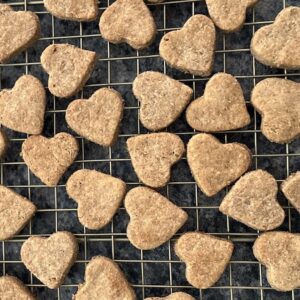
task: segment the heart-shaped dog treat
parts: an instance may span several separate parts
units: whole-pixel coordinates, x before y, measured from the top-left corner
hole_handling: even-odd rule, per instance
[[[266,138],[273,142],[280,143],[289,143],[300,135],[300,83],[294,82],[289,80],[276,78],[269,78],[259,82],[252,91],[252,96],[251,101],[256,110],[262,115],[262,122],[261,129]]]
[[[159,47],[160,56],[171,66],[182,71],[201,76],[209,76],[211,73],[213,64],[216,33],[214,25],[210,18],[203,15],[194,15],[185,23],[182,29],[165,34],[161,40]]]
[[[140,118],[141,122],[147,129],[155,131],[162,129],[168,126],[176,120],[190,101],[193,94],[193,90],[190,87],[159,72],[147,71],[137,76],[133,83],[133,93],[141,103]]]
[[[222,202],[219,209],[222,213],[256,230],[261,230],[265,231],[274,229],[278,227],[283,223],[285,216],[284,211],[275,198],[278,190],[276,181],[272,175],[265,171],[261,170],[256,170],[247,173],[237,181],[230,191],[225,197]]]
[[[282,184],[281,187],[281,189],[285,196],[289,201],[298,211],[300,214],[300,171],[290,175]]]
[[[127,235],[129,240],[136,248],[144,250],[154,249],[154,248],[158,247],[170,239],[183,225],[187,220],[188,216],[186,212],[152,189],[145,187],[136,187],[129,191],[126,196],[124,204],[127,211],[130,217],[130,221],[127,228]]]
[[[194,300],[196,299],[188,294],[181,292],[175,292],[177,293],[173,293],[165,297],[153,297],[147,298],[144,300]]]
[[[4,4],[0,4],[0,26],[1,30],[0,41],[0,63],[4,63],[29,47],[40,38],[40,24],[38,16],[35,13],[27,11],[15,11],[8,5]]]
[[[4,131],[0,129],[0,159],[3,158],[6,152],[8,144],[8,139]]]
[[[103,146],[111,146],[116,141],[118,134],[119,126],[123,113],[123,101],[121,95],[115,90],[107,88],[98,89],[88,100],[83,100],[83,99],[72,101],[69,105],[66,112],[66,120],[68,124],[74,131],[87,139]]]
[[[133,167],[138,177],[144,184],[154,188],[162,187],[165,186],[170,179],[171,167],[178,161],[179,161],[185,150],[183,141],[177,135],[170,133],[153,133],[151,134],[145,134],[132,137],[127,140],[127,145]]]
[[[69,270],[76,260],[78,251],[78,244],[76,238],[70,232],[57,232],[46,238],[39,237],[35,236],[31,237],[24,242],[21,248],[21,259],[28,270],[50,289],[58,288],[63,282]]]
[[[239,83],[232,75],[224,73],[217,73],[208,82],[205,88],[204,95],[192,102],[188,107],[186,113],[186,118],[189,125],[196,130],[207,132],[213,132],[237,129],[244,127],[250,123],[250,117],[247,110],[243,92]]]
[[[271,287],[279,291],[290,291],[300,287],[300,235],[287,232],[280,232],[270,232],[262,234],[255,242],[253,248],[254,255],[260,262],[266,266],[267,270],[267,279]]]
[[[47,47],[43,52],[41,56],[41,63],[43,68],[49,75],[48,88],[52,94],[58,97],[65,98],[70,97],[77,93],[85,84],[89,78],[94,68],[96,61],[96,53],[94,52],[78,48],[72,45],[66,44],[55,44]]]
[[[111,259],[101,256],[97,256],[92,259],[89,263],[86,268],[85,275],[85,283],[79,286],[79,288],[77,292],[74,296],[73,300],[96,300],[100,299],[107,300],[136,300],[135,292],[127,281],[124,275],[116,263],[114,263]]]
[[[188,232],[179,238],[175,245],[175,250],[176,254],[186,265],[186,277],[188,282],[194,287],[204,289],[211,287],[221,276],[230,260],[234,247],[233,243],[231,241],[218,238],[211,235],[198,232]]]
[[[5,126],[15,131],[31,134],[39,134],[42,132],[44,124],[44,117],[46,105],[46,94],[42,83],[36,78],[30,75],[23,75],[17,80],[13,89],[9,90],[2,90],[0,93],[0,123]]]
[[[100,229],[109,223],[119,207],[126,191],[126,183],[119,179],[94,170],[83,169],[78,171],[77,171],[71,175],[67,182],[66,187],[68,195],[78,203],[78,213],[79,221],[86,227],[90,229]]]
[[[151,44],[156,35],[156,26],[151,13],[143,0],[117,0],[107,8],[101,16],[99,25],[101,34],[104,39],[112,43],[117,44],[125,42],[135,49],[139,50],[145,48]]]
[[[300,67],[300,53],[299,49],[300,45],[300,7],[292,7],[292,6],[282,10],[276,18],[273,24],[265,26],[256,31],[251,42],[251,53],[257,60],[263,64],[276,68],[299,69]]]
[[[197,184],[204,193],[208,196],[212,196],[237,179],[249,169],[251,162],[251,158],[252,158],[250,150],[245,145],[237,143],[222,144],[214,136],[207,134],[197,134],[191,138],[187,146],[187,158],[189,166]]]
[[[34,174],[44,183],[49,186],[55,186],[65,172],[75,159],[78,153],[78,144],[75,138],[69,134],[65,133],[57,133],[54,137],[49,139],[43,136],[31,136],[24,141],[22,145],[22,156],[24,161],[32,172]]]

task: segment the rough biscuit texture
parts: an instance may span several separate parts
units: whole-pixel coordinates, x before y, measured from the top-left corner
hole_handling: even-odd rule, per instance
[[[262,234],[255,242],[253,248],[254,255],[260,262],[266,266],[267,270],[267,279],[271,287],[279,291],[290,291],[300,287],[300,235],[287,232],[278,232],[270,232]]]
[[[139,249],[147,250],[158,247],[170,239],[183,225],[187,220],[188,216],[186,212],[152,189],[145,187],[136,187],[129,191],[126,196],[124,204],[127,211],[130,217],[130,221],[127,228],[127,235],[130,242]]]
[[[212,70],[213,64],[216,33],[214,25],[210,18],[203,15],[194,15],[185,23],[182,29],[165,34],[161,40],[159,47],[160,56],[172,67],[195,75],[204,76],[209,76]]]
[[[32,172],[34,174],[44,183],[49,186],[53,186],[57,185],[58,181],[75,159],[78,153],[78,144],[75,138],[69,134],[65,133],[57,133],[54,137],[49,139],[43,136],[31,136],[24,141],[22,145],[22,156],[24,161]]]
[[[67,182],[66,187],[68,195],[78,203],[78,213],[79,221],[86,227],[90,229],[100,229],[109,223],[119,207],[126,191],[126,183],[119,179],[94,170],[83,169],[73,173]]]
[[[174,122],[180,115],[190,101],[194,91],[188,86],[161,73],[152,71],[147,71],[137,76],[133,83],[133,93],[141,103],[140,116],[141,123],[148,129],[155,131],[165,128]]]
[[[18,194],[12,190],[0,184],[0,240],[5,240],[10,238],[20,232],[33,216],[36,212],[36,208],[34,204],[30,201],[24,197]]]
[[[190,295],[183,292],[175,292],[177,293],[173,293],[165,297],[153,297],[147,298],[144,300],[195,300],[195,298],[191,296]]]
[[[208,82],[205,88],[204,95],[192,102],[188,107],[186,113],[186,118],[189,125],[196,130],[207,132],[213,132],[236,129],[244,127],[250,123],[250,117],[247,110],[243,92],[239,83],[232,75],[224,73],[217,73]]]
[[[44,0],[44,4],[46,8],[50,13],[58,18],[63,19],[77,21],[91,21],[96,19],[98,14],[98,9],[97,0]]]
[[[4,131],[0,129],[0,159],[3,158],[6,153],[7,148],[8,144],[8,139]]]
[[[221,276],[230,260],[234,247],[233,243],[230,241],[218,238],[211,235],[198,232],[188,232],[179,238],[175,245],[175,250],[176,254],[186,265],[186,280],[192,285],[197,288],[205,289],[211,287]]]
[[[298,211],[300,214],[300,171],[290,175],[282,184],[281,187],[281,189],[285,196],[289,201]]]
[[[21,52],[25,50],[37,41],[40,37],[40,24],[38,16],[35,13],[27,11],[15,11],[8,5],[4,4],[0,4],[0,29],[1,27],[0,36],[0,63],[3,63],[16,56]]]
[[[21,259],[27,269],[31,272],[44,284],[51,289],[58,288],[63,282],[69,270],[77,258],[78,248],[78,244],[76,238],[71,233],[62,231],[52,234],[49,238],[44,238],[35,236],[31,237],[24,242],[21,248]]]
[[[280,143],[285,143],[290,142],[300,135],[300,83],[294,82],[290,80],[275,78],[268,78],[258,83],[253,90],[251,101],[256,110],[262,115],[262,120],[261,129],[266,138],[273,142]]]
[[[66,112],[66,120],[69,126],[76,132],[87,139],[103,146],[111,146],[116,141],[119,131],[119,127],[123,113],[123,100],[120,94],[115,90],[107,88],[98,89],[88,100],[83,99],[72,101],[69,105]]]
[[[112,43],[117,44],[125,42],[137,50],[145,48],[152,43],[156,35],[156,26],[151,13],[143,0],[117,0],[107,8],[101,16],[99,25],[102,37]]]
[[[41,82],[33,76],[29,75],[22,75],[16,82],[12,90],[5,89],[0,92],[0,123],[5,126],[13,130],[29,134],[39,134],[42,132],[44,124],[44,117],[46,105],[46,95],[45,90]]]
[[[63,98],[70,97],[77,93],[84,85],[90,76],[94,68],[96,61],[96,53],[94,52],[78,48],[72,45],[66,44],[55,44],[47,47],[43,52],[41,56],[41,64],[45,71],[49,74],[48,87],[51,93],[56,96]]]
[[[264,64],[275,68],[298,69],[300,68],[300,50],[299,52],[300,44],[300,7],[295,7],[291,6],[282,10],[276,18],[273,24],[265,26],[256,31],[251,42],[251,53],[258,61]]]
[[[170,180],[171,168],[173,164],[180,160],[184,152],[184,144],[180,138],[177,135],[169,133],[151,133],[153,134],[148,134],[132,137],[127,140],[127,145],[133,167],[138,177],[144,184],[154,188],[162,187]]]
[[[275,198],[278,190],[276,181],[272,175],[265,171],[261,170],[255,170],[247,173],[237,181],[230,191],[225,197],[222,202],[219,209],[222,213],[227,215],[236,220],[245,224],[253,229],[266,231],[274,229],[278,227],[283,223],[285,216],[284,211]]]
[[[252,156],[250,151],[245,145],[237,143],[222,144],[220,141],[213,136],[208,134],[198,134],[191,138],[187,146],[187,160],[195,180],[202,191],[208,196],[212,196],[237,179],[250,168]]]
[[[74,296],[73,300],[99,300],[97,299],[106,300],[135,300],[136,298],[134,291],[130,285],[127,281],[124,275],[118,266],[118,265],[108,258],[101,256],[97,256],[92,259],[89,263],[86,268],[85,275],[85,283],[79,286],[79,288],[77,292]]]

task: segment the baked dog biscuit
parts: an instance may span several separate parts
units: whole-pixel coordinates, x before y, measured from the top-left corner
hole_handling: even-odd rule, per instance
[[[300,171],[297,172],[293,174],[292,174],[282,183],[281,188],[282,191],[285,196],[289,201],[298,211],[300,214]]]
[[[6,153],[7,148],[8,144],[8,139],[4,131],[0,129],[0,159],[4,159],[3,158]]]
[[[181,292],[175,292],[177,293],[173,293],[165,297],[151,297],[144,299],[147,300],[194,300],[196,299],[188,294]]]

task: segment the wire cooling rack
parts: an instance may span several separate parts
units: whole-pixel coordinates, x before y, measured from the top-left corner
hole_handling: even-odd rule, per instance
[[[68,43],[98,52],[100,57],[95,71],[82,92],[73,98],[83,97],[87,98],[99,87],[113,87],[123,95],[125,102],[125,111],[119,139],[112,148],[103,148],[76,136],[81,146],[81,151],[76,161],[60,182],[56,188],[46,187],[29,171],[19,154],[26,135],[6,130],[10,138],[9,150],[5,161],[0,164],[1,183],[14,189],[34,202],[38,207],[38,212],[27,227],[13,239],[0,243],[0,274],[8,274],[17,276],[41,299],[70,299],[77,289],[78,284],[83,281],[85,265],[94,255],[105,255],[117,261],[136,290],[138,300],[148,296],[163,296],[179,290],[188,292],[197,299],[247,299],[251,300],[260,299],[300,299],[300,289],[284,294],[271,289],[266,280],[265,268],[254,259],[252,252],[252,244],[259,233],[219,213],[218,206],[228,189],[211,198],[205,197],[198,189],[190,173],[184,157],[173,169],[171,181],[161,192],[188,212],[189,218],[187,223],[173,239],[157,249],[150,251],[140,251],[131,246],[126,236],[126,228],[128,217],[122,206],[110,224],[100,231],[91,231],[83,227],[77,220],[75,203],[66,196],[65,181],[71,173],[80,168],[94,168],[121,178],[127,183],[129,188],[139,184],[130,162],[125,143],[128,137],[147,132],[139,122],[138,113],[139,104],[132,94],[131,85],[136,75],[147,70],[158,70],[184,82],[193,88],[195,97],[200,96],[208,79],[196,77],[179,72],[166,66],[158,54],[158,44],[164,33],[181,27],[190,16],[197,13],[208,14],[203,0],[178,0],[149,5],[158,27],[158,35],[153,45],[142,51],[136,51],[124,44],[116,46],[101,40],[97,22],[81,23],[58,20],[45,11],[42,1],[2,1],[13,6],[15,10],[31,10],[38,14],[42,27],[42,37],[35,46],[19,56],[12,62],[0,65],[0,88],[11,88],[18,77],[25,73],[37,76],[47,87],[47,75],[42,70],[39,59],[41,53],[50,43]],[[262,168],[271,172],[279,183],[291,173],[299,169],[300,163],[300,143],[299,139],[288,145],[279,145],[268,142],[262,135],[260,129],[260,117],[253,109],[249,103],[251,89],[262,79],[272,76],[300,81],[300,72],[271,69],[258,63],[250,54],[249,46],[252,35],[261,26],[272,23],[275,17],[282,8],[292,5],[300,6],[300,0],[261,0],[256,6],[248,12],[245,26],[240,32],[226,35],[218,32],[214,72],[224,71],[235,75],[243,87],[252,121],[248,127],[240,130],[217,133],[217,137],[224,142],[238,141],[247,145],[253,152],[253,169]],[[232,240],[235,244],[235,252],[229,265],[222,277],[212,288],[205,290],[194,289],[186,282],[184,274],[185,266],[174,254],[173,245],[178,236],[185,231],[200,230]],[[80,244],[80,254],[62,286],[56,290],[49,290],[27,271],[21,262],[19,253],[22,243],[31,235],[47,236],[58,230],[68,230],[76,235]],[[67,127],[64,118],[65,109],[72,99],[57,99],[48,93],[48,99],[45,128],[43,134],[49,137],[60,131],[70,131]],[[286,212],[286,219],[280,229],[300,233],[300,221],[297,213],[279,192],[279,200]],[[186,142],[195,133],[187,124],[183,115],[168,131],[175,132]],[[104,0],[99,3],[101,13],[110,3]]]

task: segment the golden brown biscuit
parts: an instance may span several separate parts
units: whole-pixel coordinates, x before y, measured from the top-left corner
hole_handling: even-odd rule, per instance
[[[179,300],[194,300],[196,299],[188,294],[181,292],[175,292],[177,293],[173,293],[165,297],[151,297],[144,299],[147,300]]]
[[[8,145],[8,139],[4,131],[0,128],[0,159],[3,159],[4,155],[5,156]]]
[[[285,196],[289,201],[298,211],[300,214],[300,171],[290,175],[282,184],[281,187],[281,189]]]

